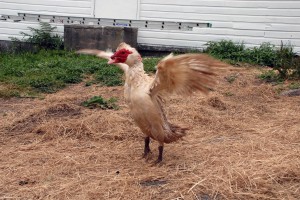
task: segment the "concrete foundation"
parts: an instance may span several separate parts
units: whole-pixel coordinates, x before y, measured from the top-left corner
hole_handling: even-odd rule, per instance
[[[28,43],[22,42],[17,42],[13,43],[12,41],[0,40],[0,52],[14,52],[25,51],[29,51],[31,52],[35,50],[34,46]]]
[[[65,25],[64,30],[64,45],[65,49],[70,50],[77,50],[85,48],[98,49],[104,50],[108,49],[115,50],[121,42],[125,42],[129,44],[134,47],[137,47],[137,28],[121,27],[105,27],[90,25]]]

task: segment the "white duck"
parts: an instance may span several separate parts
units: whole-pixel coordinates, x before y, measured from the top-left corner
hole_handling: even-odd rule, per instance
[[[88,49],[79,50],[77,53],[92,54],[102,58],[108,59],[108,64],[114,64],[123,70],[125,74],[125,88],[124,93],[125,99],[130,109],[132,117],[145,136],[145,144],[143,157],[146,158],[151,151],[149,146],[150,138],[159,142],[159,155],[156,163],[162,162],[163,156],[163,151],[164,143],[171,143],[186,135],[187,128],[182,128],[170,123],[166,116],[162,106],[163,97],[173,93],[185,95],[191,94],[195,91],[198,90],[204,93],[208,93],[210,89],[215,83],[215,76],[214,69],[226,66],[227,65],[205,54],[185,54],[174,56],[171,54],[163,59],[157,64],[155,77],[151,77],[145,73],[141,56],[134,48],[125,43],[121,43],[114,54],[98,50]]]

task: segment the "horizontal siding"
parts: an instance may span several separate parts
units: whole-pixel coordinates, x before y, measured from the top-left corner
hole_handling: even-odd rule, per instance
[[[25,13],[53,15],[75,16],[90,17],[93,15],[94,4],[94,0],[32,0],[28,1],[20,0],[0,0],[0,14],[9,15],[16,15],[19,13]],[[19,33],[22,31],[26,33],[30,33],[28,27],[38,28],[40,24],[32,22],[20,22],[16,23],[10,22],[0,21],[0,40],[10,40],[10,37],[22,38],[22,35]],[[56,33],[63,35],[63,25],[53,25],[57,26]]]
[[[231,40],[239,42],[243,42],[250,47],[256,46],[264,42],[270,42],[276,45],[280,45],[281,41],[285,43],[289,43],[295,46],[295,50],[300,54],[300,0],[289,1],[269,0],[169,0],[140,0],[138,19],[149,20],[180,21],[205,22],[212,22],[212,28],[196,28],[192,31],[168,31],[140,29],[138,35],[138,42],[142,44],[153,45],[164,45],[203,48],[208,41],[217,41],[223,39]],[[78,16],[89,17],[93,16],[94,4],[94,0],[32,0],[28,1],[20,0],[0,0],[0,14],[18,15],[19,12],[55,15]],[[20,31],[30,33],[28,27],[38,28],[38,23],[26,22],[13,23],[0,21],[0,40],[8,40],[12,37],[21,38]],[[63,25],[55,25],[58,27],[56,33],[63,35]]]
[[[270,0],[266,1],[256,0],[214,0],[210,1],[194,0],[163,0],[141,0],[139,17],[144,20],[186,21],[197,22],[208,22],[212,23],[212,28],[194,28],[192,32],[172,31],[148,30],[140,30],[139,35],[138,42],[143,44],[152,45],[166,45],[203,48],[205,43],[212,40],[214,41],[223,39],[232,40],[238,42],[243,42],[249,46],[256,46],[264,42],[269,42],[279,46],[281,42],[295,45],[295,49],[299,54],[300,50],[300,1],[284,1]]]
[[[181,13],[195,14],[202,13],[200,14],[225,15],[236,16],[236,15],[240,16],[241,14],[247,16],[274,16],[274,13],[276,13],[276,16],[295,17],[299,17],[300,15],[299,8],[297,9],[292,8],[294,9],[288,8],[284,9],[256,8],[240,8],[222,7],[196,6],[190,6],[172,5],[174,6],[166,5],[157,5],[145,4],[141,7],[141,11],[158,11],[168,13],[176,13],[180,12]]]
[[[144,4],[166,5],[173,5],[194,6],[199,6],[220,7],[224,7],[245,8],[300,8],[300,4],[295,4],[295,2],[300,2],[297,0],[292,1],[278,0],[271,0],[273,1],[267,0],[210,0],[191,0],[187,1],[177,0],[162,0],[164,1],[158,0],[141,0],[141,3]]]
[[[11,23],[5,22],[1,23],[0,21],[1,26],[0,27],[0,31],[1,35],[0,36],[0,40],[10,40],[10,37],[13,37],[21,39],[23,37],[20,33],[22,30],[22,32],[30,34],[31,33],[28,27],[37,28],[39,28],[39,24],[38,23],[30,22],[25,22]],[[63,32],[64,30],[63,25],[51,24],[51,25],[56,27],[56,29],[52,32],[55,34],[57,34],[63,36]]]

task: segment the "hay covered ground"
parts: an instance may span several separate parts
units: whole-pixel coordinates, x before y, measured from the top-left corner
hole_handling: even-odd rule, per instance
[[[274,86],[263,83],[255,77],[261,72],[255,68],[242,68],[233,68],[218,78],[220,84],[207,96],[199,94],[189,97],[176,96],[167,102],[168,115],[172,122],[190,128],[189,134],[181,141],[166,145],[163,164],[152,167],[152,163],[156,158],[158,153],[156,141],[151,143],[152,155],[148,162],[140,158],[143,151],[143,135],[134,123],[124,102],[122,87],[100,87],[96,85],[86,87],[83,83],[71,86],[57,93],[48,95],[43,99],[0,99],[0,199],[202,199],[300,199],[300,98],[279,96]],[[84,101],[98,94],[106,98],[117,97],[120,110],[87,109],[79,104]]]

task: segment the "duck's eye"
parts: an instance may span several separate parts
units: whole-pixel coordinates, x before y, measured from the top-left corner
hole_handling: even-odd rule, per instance
[[[124,50],[122,53],[123,54],[125,54]]]

